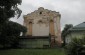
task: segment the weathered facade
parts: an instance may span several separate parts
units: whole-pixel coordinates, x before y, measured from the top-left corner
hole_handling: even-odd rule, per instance
[[[61,31],[60,24],[60,20],[61,14],[60,16],[59,12],[52,11],[47,9],[44,9],[43,7],[39,7],[41,8],[38,8],[38,10],[36,10],[33,12],[29,14],[25,15],[24,16],[24,26],[27,27],[27,31],[25,35],[25,36],[30,37],[37,39],[39,36],[40,40],[42,37],[42,39],[46,37],[48,37],[50,41],[49,40],[49,44],[52,48],[54,45],[60,45],[61,43]]]

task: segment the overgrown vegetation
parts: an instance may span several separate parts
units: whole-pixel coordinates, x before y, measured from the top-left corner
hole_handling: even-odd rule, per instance
[[[66,51],[67,49],[67,55],[85,55],[85,37],[81,38],[73,38],[71,42],[65,47],[67,47]]]
[[[67,34],[70,28],[74,27],[73,26],[72,24],[65,24],[65,26],[61,34],[61,36],[63,40],[64,41],[63,46],[65,46],[65,37]]]
[[[10,18],[15,16],[15,14],[18,15],[18,19],[19,18],[22,11],[18,8],[18,5],[20,5],[22,1],[23,0],[0,0],[0,48],[2,46],[4,48],[8,46],[12,46],[16,45],[18,40],[17,40],[20,35],[20,32],[26,32],[26,28],[23,26],[17,23],[10,21],[9,20]]]
[[[5,50],[0,51],[0,55],[65,55],[65,53],[63,49],[56,48],[58,49],[17,49]]]
[[[16,47],[18,43],[18,40],[20,36],[20,33],[23,32],[23,33],[26,32],[26,28],[23,26],[17,23],[11,21],[7,21],[9,22],[4,23],[4,26],[0,25],[2,26],[1,30],[0,39],[0,46],[1,44],[3,48],[10,47]]]
[[[0,0],[0,24],[5,22],[10,19],[10,18],[15,16],[16,13],[18,16],[19,17],[21,13],[21,11],[18,7],[18,5],[20,5],[22,1],[23,0]]]

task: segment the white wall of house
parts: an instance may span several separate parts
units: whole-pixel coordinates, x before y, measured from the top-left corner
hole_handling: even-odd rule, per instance
[[[70,41],[71,43],[71,38],[70,34],[66,36],[65,38],[65,42],[67,45]]]
[[[72,41],[72,38],[83,38],[81,37],[85,36],[85,31],[75,31],[73,32],[72,32],[68,34],[67,35],[65,39],[65,43],[67,44]]]

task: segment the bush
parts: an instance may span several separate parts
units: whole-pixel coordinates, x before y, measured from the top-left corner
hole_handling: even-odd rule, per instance
[[[66,46],[67,54],[68,55],[85,55],[85,37],[84,37],[80,39],[78,38],[73,38],[71,42]]]

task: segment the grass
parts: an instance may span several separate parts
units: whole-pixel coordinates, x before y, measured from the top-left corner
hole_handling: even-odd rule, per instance
[[[0,55],[65,55],[65,54],[64,50],[60,49],[10,49],[8,50],[0,50]]]

